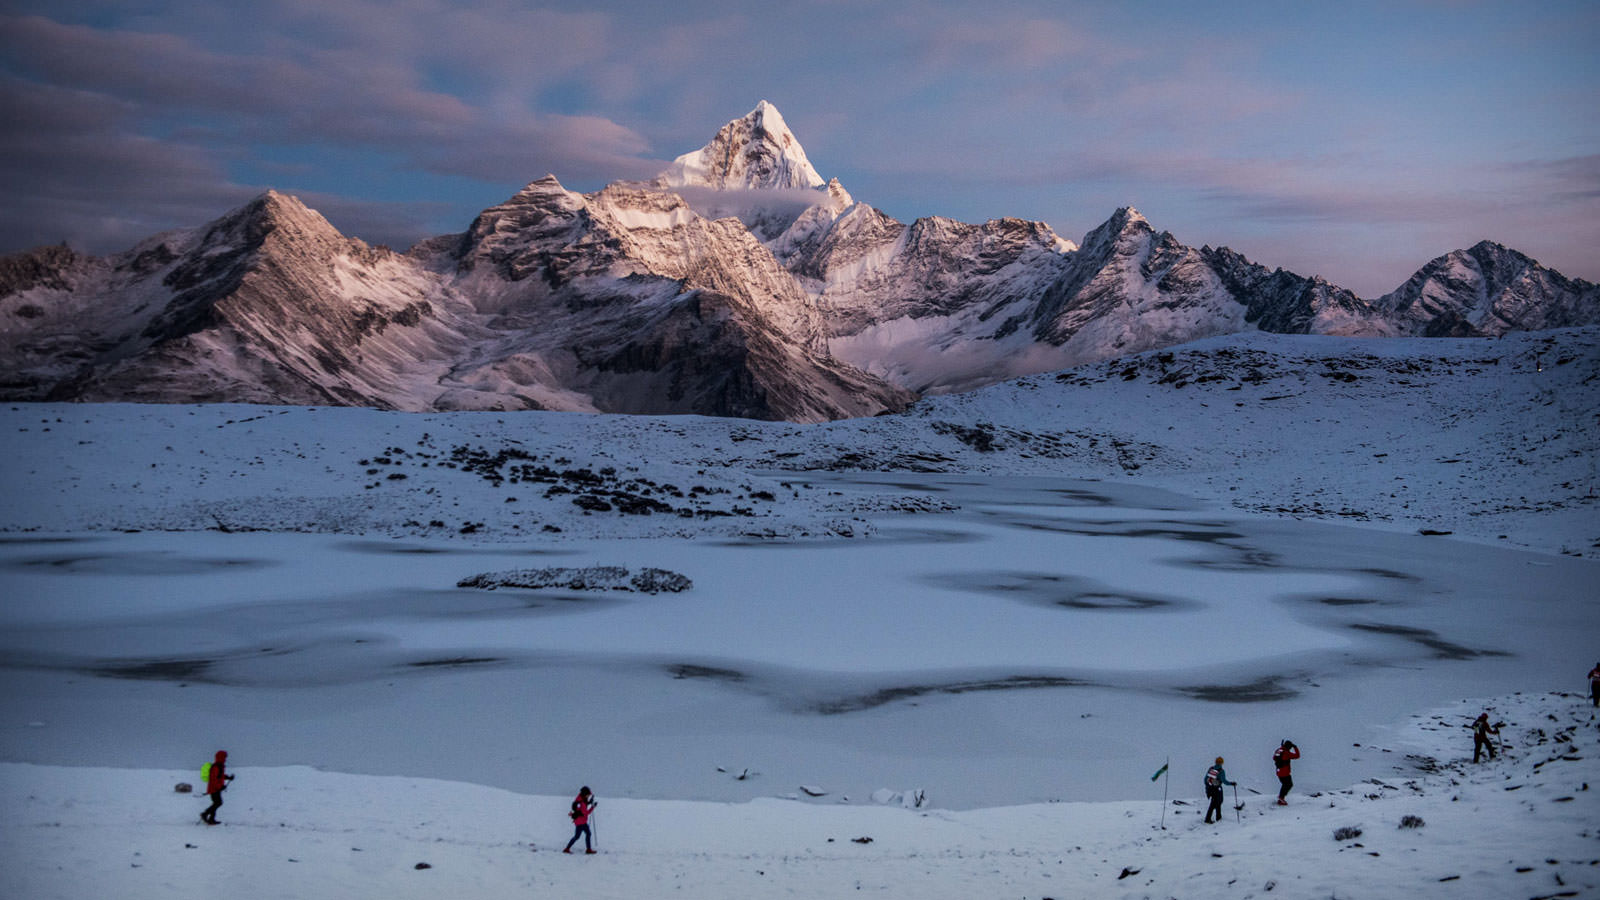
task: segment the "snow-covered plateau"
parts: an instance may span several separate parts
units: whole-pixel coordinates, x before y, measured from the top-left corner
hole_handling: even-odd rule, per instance
[[[1585,897],[1600,893],[1599,730],[1583,676],[1598,657],[1600,329],[1593,327],[1481,339],[1366,339],[1241,333],[921,401],[899,414],[815,424],[546,412],[407,413],[309,406],[18,403],[0,407],[0,654],[6,689],[0,696],[0,897],[696,896],[1077,897]],[[237,775],[215,829],[196,824],[200,801],[172,790],[220,748]],[[599,856],[564,856],[567,801],[582,783],[600,795]],[[1200,775],[1219,754],[1241,787],[1221,825],[1201,825]],[[1473,765],[1467,722],[1481,710],[1505,723],[1501,758]],[[1286,737],[1303,749],[1288,807],[1277,807],[1270,752]],[[1170,759],[1170,784],[1150,779]]]

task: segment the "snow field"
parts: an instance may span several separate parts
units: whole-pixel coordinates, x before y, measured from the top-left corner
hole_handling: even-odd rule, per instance
[[[1372,341],[1242,334],[922,402],[904,415],[818,425],[537,413],[399,414],[350,409],[23,404],[0,408],[0,660],[6,672],[0,712],[0,896],[659,896],[1150,897],[1594,897],[1596,720],[1574,697],[1527,693],[1575,684],[1594,657],[1600,332],[1584,329],[1483,341]],[[690,509],[690,516],[589,511],[543,483],[443,464],[457,447],[525,451],[555,469],[617,473],[595,491],[629,490]],[[543,566],[659,566],[696,582],[683,594],[649,596],[455,588],[474,573]],[[201,804],[169,790],[220,745],[240,768],[217,829],[190,825]],[[1384,726],[1449,699],[1478,696],[1508,721],[1509,761],[1467,766],[1469,703]],[[1218,753],[1244,787],[1244,822],[1200,827],[1199,774]],[[602,795],[600,857],[564,857],[566,792],[588,782]],[[1269,807],[1265,754],[1285,735],[1307,748],[1290,808]],[[934,809],[868,805],[874,789],[928,789]],[[1164,833],[1149,774],[1170,754],[1175,780]],[[820,786],[828,796],[798,802],[798,785]]]
[[[606,798],[594,822],[601,854],[565,856],[567,797],[531,796],[458,782],[331,773],[303,767],[239,768],[215,829],[193,824],[203,798],[172,793],[172,784],[195,777],[178,771],[0,765],[0,799],[11,813],[0,827],[0,894],[44,900],[114,894],[125,899],[240,896],[270,898],[572,895],[597,898],[845,896],[967,898],[975,896],[1248,898],[1253,897],[1585,897],[1600,889],[1600,780],[1600,732],[1585,697],[1548,693],[1455,704],[1393,728],[1395,766],[1347,790],[1309,795],[1295,791],[1287,808],[1247,793],[1241,813],[1209,827],[1198,822],[1204,801],[1181,787],[1200,772],[1177,772],[1163,830],[1159,801],[1039,804],[959,811],[806,804],[770,798],[735,804]],[[1475,766],[1462,756],[1461,723],[1482,707],[1504,719],[1505,758]],[[1360,828],[1360,836],[1336,841],[1335,830]],[[1408,815],[1422,819],[1421,828],[1399,827]]]

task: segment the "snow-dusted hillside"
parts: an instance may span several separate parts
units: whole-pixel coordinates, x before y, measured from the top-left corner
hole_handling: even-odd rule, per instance
[[[1485,340],[1359,339],[1251,334],[1223,337],[920,402],[904,414],[810,426],[690,417],[626,417],[560,413],[397,414],[366,410],[232,406],[15,405],[0,410],[0,454],[9,461],[13,502],[0,512],[0,527],[59,531],[230,527],[441,536],[476,521],[475,539],[516,540],[551,525],[570,535],[812,534],[867,528],[856,505],[880,503],[803,486],[810,471],[979,472],[1125,480],[1171,488],[1247,513],[1327,520],[1411,532],[1424,528],[1502,545],[1589,556],[1598,554],[1596,465],[1600,452],[1600,332],[1590,328]],[[673,509],[669,515],[586,514],[565,492],[546,496],[565,470],[601,472],[586,490],[657,497]],[[512,470],[531,461],[557,475],[520,486]],[[680,497],[646,482],[708,489]]]

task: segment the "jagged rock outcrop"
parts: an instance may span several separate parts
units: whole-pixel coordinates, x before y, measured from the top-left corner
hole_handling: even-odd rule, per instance
[[[1263,331],[1282,333],[1308,333],[1351,336],[1379,334],[1373,304],[1319,277],[1307,278],[1282,269],[1268,270],[1225,247],[1212,249],[1208,246],[1201,249],[1202,255],[1228,291],[1246,305],[1245,322]]]

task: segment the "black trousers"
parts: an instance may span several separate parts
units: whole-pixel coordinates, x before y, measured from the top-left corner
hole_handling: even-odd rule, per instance
[[[217,810],[223,805],[222,791],[220,790],[209,794],[212,800],[211,805],[201,814],[201,818],[206,821],[214,823]]]
[[[584,838],[585,846],[586,850],[592,849],[591,836],[591,831],[587,824],[575,825],[575,834],[566,846],[565,850],[570,850],[580,836]]]
[[[1482,750],[1486,748],[1490,759],[1494,759],[1496,755],[1495,747],[1492,741],[1488,740],[1487,738],[1475,736],[1473,762],[1476,763],[1480,761],[1480,755]]]
[[[1292,775],[1286,774],[1278,776],[1281,784],[1280,791],[1278,797],[1279,800],[1283,800],[1293,787]]]
[[[1215,788],[1207,787],[1206,792],[1210,802],[1205,819],[1208,824],[1213,821],[1213,814],[1215,814],[1216,820],[1220,821],[1222,817],[1222,806],[1224,795],[1221,786]]]

